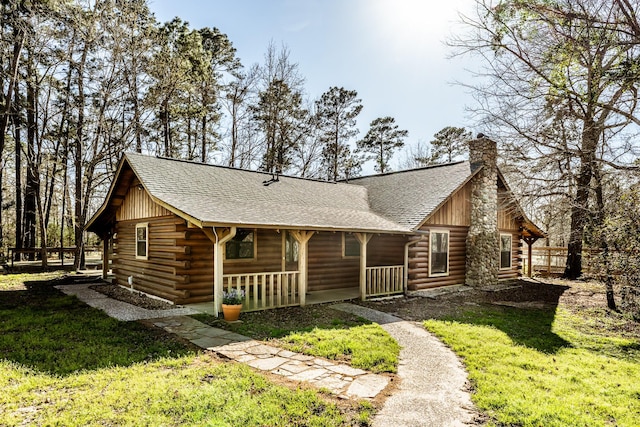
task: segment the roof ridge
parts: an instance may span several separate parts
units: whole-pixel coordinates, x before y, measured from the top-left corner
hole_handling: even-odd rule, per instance
[[[302,177],[289,175],[280,173],[275,173],[264,171],[240,168],[231,166],[213,164],[209,163],[203,163],[198,161],[192,160],[175,158],[157,155],[151,155],[134,152],[125,153],[126,156],[133,155],[138,155],[144,157],[160,159],[196,165],[212,167],[223,169],[267,175],[273,177],[274,175],[280,177],[302,180],[306,181],[332,184],[343,183],[340,181],[330,181],[317,178]]]
[[[348,182],[361,179],[368,178],[372,178],[392,175],[410,172],[432,169],[449,166],[452,166],[464,163],[468,163],[468,160],[460,160],[460,161],[444,163],[424,166],[420,167],[387,172],[362,176],[348,179],[349,180],[341,180],[338,182]]]

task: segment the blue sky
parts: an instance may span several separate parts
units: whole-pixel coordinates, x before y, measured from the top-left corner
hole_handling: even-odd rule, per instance
[[[459,31],[458,12],[469,13],[475,0],[449,0],[441,1],[415,0],[150,0],[150,8],[159,20],[164,22],[178,16],[195,28],[216,27],[228,35],[245,67],[261,62],[271,39],[277,46],[284,44],[289,48],[291,61],[298,63],[301,74],[305,77],[307,95],[313,100],[334,85],[357,91],[364,107],[358,121],[361,137],[367,132],[370,122],[377,117],[392,116],[400,127],[409,131],[408,144],[430,141],[434,133],[446,126],[470,126],[464,106],[473,102],[465,88],[451,84],[455,80],[468,81],[468,59],[447,58],[451,51],[443,42],[450,34]]]

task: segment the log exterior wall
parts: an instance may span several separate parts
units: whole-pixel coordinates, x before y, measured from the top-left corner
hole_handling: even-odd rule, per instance
[[[453,194],[451,198],[429,217],[420,230],[427,233],[432,229],[449,230],[450,247],[449,258],[449,272],[448,276],[429,277],[429,234],[424,236],[423,241],[409,247],[409,278],[408,289],[413,290],[465,283],[466,241],[471,219],[471,181]],[[521,276],[522,254],[521,237],[520,230],[521,224],[512,205],[507,203],[510,198],[503,185],[498,187],[498,207],[497,219],[499,233],[512,234],[512,267],[508,269],[500,269],[498,273],[499,280],[512,279]]]
[[[429,233],[432,229],[445,230],[449,230],[449,274],[445,276],[429,277],[429,234],[425,235],[423,239],[419,243],[409,246],[408,279],[408,289],[413,290],[424,289],[434,287],[450,285],[463,284],[465,279],[466,245],[466,239],[468,232],[468,227],[464,226],[436,225],[426,225],[421,227],[421,231]]]
[[[403,235],[373,235],[367,246],[367,267],[402,265],[404,264],[404,245],[408,242],[408,237]]]
[[[344,258],[342,255],[342,232],[318,232],[313,235],[308,243],[308,292],[317,291],[348,288],[359,286],[359,268],[360,262],[358,257],[352,257]]]
[[[117,222],[114,242],[113,271],[118,284],[128,286],[128,276],[133,276],[133,288],[165,298],[179,304],[210,301],[213,293],[213,243],[199,228],[188,228],[187,222],[152,201],[145,191],[132,184],[116,214]],[[470,183],[459,190],[419,228],[426,233],[435,228],[449,230],[449,272],[447,276],[429,277],[429,241],[427,234],[420,243],[409,247],[409,290],[465,283],[466,240],[470,219]],[[308,243],[308,291],[317,291],[359,287],[360,257],[342,257],[342,232],[315,232]],[[271,272],[283,271],[283,231],[260,229],[255,233],[256,257],[251,260],[224,260],[224,274]],[[373,235],[367,246],[367,267],[401,265],[404,261],[404,246],[408,240],[408,235]],[[499,232],[513,235],[512,268],[500,270],[499,279],[517,278],[520,274],[521,261],[520,224],[511,208],[502,205],[498,215]],[[135,258],[135,226],[140,223],[148,223],[148,260]],[[506,189],[500,188],[499,200],[508,200]],[[297,270],[297,263],[287,263],[286,270]]]
[[[112,269],[118,285],[128,286],[128,277],[132,276],[134,288],[146,292],[177,302],[187,300],[190,295],[188,288],[190,281],[190,276],[184,273],[188,266],[185,262],[185,256],[190,255],[191,247],[178,244],[179,233],[177,228],[185,221],[172,215],[160,217],[139,219],[118,222],[116,228],[117,236],[114,240],[114,248]],[[148,222],[148,239],[149,244],[148,259],[136,259],[135,252],[135,226],[141,222]]]

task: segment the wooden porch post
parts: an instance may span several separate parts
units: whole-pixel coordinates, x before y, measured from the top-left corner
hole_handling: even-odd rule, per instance
[[[299,287],[300,305],[305,307],[306,301],[307,281],[308,263],[307,259],[308,247],[308,242],[314,233],[314,231],[295,230],[290,233],[295,238],[299,245],[298,260],[298,267],[300,276],[299,281]]]
[[[537,241],[537,237],[524,237],[523,239],[528,246],[528,258],[527,262],[528,268],[528,277],[532,277],[533,266],[532,265],[532,246],[535,241]]]
[[[109,247],[109,241],[111,237],[111,233],[106,233],[103,236],[103,245],[102,268],[102,277],[105,281],[107,279],[109,267],[108,265],[109,261],[109,253],[108,255]],[[64,251],[61,251],[60,255],[62,263],[63,264],[64,255]]]
[[[363,302],[366,298],[366,278],[367,256],[367,245],[369,240],[371,239],[372,235],[367,233],[354,233],[354,235],[360,244],[360,297]]]
[[[203,231],[214,244],[213,265],[214,263],[213,287],[214,316],[218,316],[222,309],[223,289],[223,262],[224,258],[223,256],[226,242],[232,239],[236,234],[236,227],[234,226],[228,228],[211,229],[203,228]]]

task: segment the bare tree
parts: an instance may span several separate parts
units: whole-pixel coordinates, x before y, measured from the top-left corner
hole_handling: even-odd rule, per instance
[[[556,181],[560,172],[570,180],[563,185],[563,190],[571,200],[571,228],[565,277],[577,278],[583,269],[581,257],[585,227],[590,214],[591,187],[598,162],[613,167],[628,167],[627,145],[612,137],[631,124],[638,125],[640,120],[635,117],[637,105],[637,87],[640,76],[636,64],[640,54],[640,48],[624,30],[628,25],[617,1],[581,0],[563,0],[551,3],[537,0],[526,2],[514,0],[502,1],[476,0],[476,16],[462,18],[470,32],[451,41],[460,53],[474,54],[483,60],[484,69],[479,72],[487,83],[473,87],[480,106],[474,112],[483,119],[481,124],[489,135],[503,142],[507,155],[520,162],[529,179],[543,178],[539,185],[545,189],[544,181]],[[544,168],[545,174],[535,173],[535,167]]]

